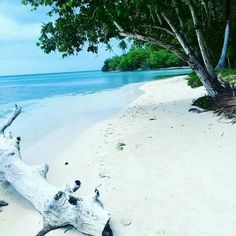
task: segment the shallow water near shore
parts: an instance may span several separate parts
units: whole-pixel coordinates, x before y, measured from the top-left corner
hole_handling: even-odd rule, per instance
[[[23,112],[10,129],[14,135],[22,137],[22,155],[25,161],[31,164],[36,164],[42,162],[46,162],[50,164],[50,160],[54,161],[54,157],[79,137],[84,130],[95,123],[109,117],[123,108],[129,103],[138,97],[141,93],[138,88],[142,82],[161,79],[164,77],[189,73],[189,69],[174,69],[172,70],[142,71],[138,72],[119,72],[105,73],[98,71],[32,75],[8,76],[0,77],[0,107],[1,111],[0,122],[8,115],[14,103],[22,106]],[[40,149],[40,152],[35,151]]]

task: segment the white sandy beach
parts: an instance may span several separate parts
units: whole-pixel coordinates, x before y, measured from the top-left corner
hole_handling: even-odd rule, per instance
[[[111,226],[115,236],[211,236],[235,236],[236,232],[236,164],[234,136],[235,132],[235,126],[221,122],[210,112],[198,114],[188,112],[193,99],[205,94],[204,88],[192,89],[186,85],[185,77],[181,76],[170,79],[145,83],[141,88],[145,92],[121,112],[110,118],[91,127],[77,140],[63,151],[50,166],[48,181],[53,184],[61,186],[79,178],[83,184],[77,194],[85,195],[98,186],[107,210],[111,212]],[[0,236],[7,236],[34,236],[42,227],[43,223],[41,217],[27,201],[23,199],[10,188],[2,188],[1,199],[9,202],[9,206],[2,208],[0,215]],[[73,235],[81,235],[80,233],[70,231],[65,234],[63,230],[57,230],[47,234],[52,236]],[[120,143],[126,143],[124,150],[117,150],[116,145]],[[50,142],[45,148],[50,149]]]

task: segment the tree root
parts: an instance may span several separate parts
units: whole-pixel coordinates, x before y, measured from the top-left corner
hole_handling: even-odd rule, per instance
[[[228,94],[224,94],[226,95],[219,96],[215,99],[213,107],[213,110],[216,115],[221,117],[220,119],[224,118],[230,120],[230,123],[235,124],[236,122],[236,97],[234,96],[229,96]]]
[[[45,235],[51,231],[61,228],[69,227],[67,226],[59,226],[55,227],[49,226],[45,226],[43,229],[38,232],[36,236],[44,236]]]
[[[64,234],[65,233],[68,231],[73,229],[74,231],[76,228],[74,226],[70,225],[54,227],[47,225],[49,226],[45,226],[42,230],[40,230],[36,236],[44,236],[51,231],[61,228],[65,228]],[[113,236],[113,233],[110,227],[109,221],[108,221],[105,227],[104,228],[104,229],[101,236]]]
[[[113,233],[110,227],[109,220],[104,228],[103,233],[102,231],[102,236],[113,236]]]
[[[214,97],[206,96],[206,95],[195,100],[194,101],[192,105],[198,107],[196,108],[191,108],[190,107],[189,112],[200,113],[211,111],[213,111],[216,115],[220,117],[220,120],[224,118],[228,120],[228,123],[236,124],[236,93],[234,88],[230,88],[230,85],[228,85],[228,92],[226,92],[213,98]]]

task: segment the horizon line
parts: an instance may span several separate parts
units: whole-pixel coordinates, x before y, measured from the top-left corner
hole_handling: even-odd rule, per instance
[[[21,76],[25,76],[40,75],[56,74],[69,73],[74,73],[85,72],[100,71],[102,70],[96,69],[92,70],[88,70],[74,71],[70,71],[54,72],[47,72],[49,73],[45,72],[39,73],[19,74],[14,74],[0,75],[0,79],[2,77],[8,77]]]

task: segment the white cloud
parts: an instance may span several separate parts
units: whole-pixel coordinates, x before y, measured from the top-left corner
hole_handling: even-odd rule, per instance
[[[40,28],[41,24],[39,23],[20,23],[6,16],[2,15],[0,15],[0,40],[27,40],[36,39],[40,34]]]
[[[48,18],[45,16],[48,9],[43,8],[32,12],[29,7],[21,5],[21,0],[0,0],[0,75],[19,74],[45,73],[48,72],[73,71],[84,70],[99,69],[102,67],[104,60],[114,55],[113,54],[105,50],[105,47],[101,45],[98,56],[86,52],[86,48],[84,51],[80,52],[78,56],[70,57],[63,60],[60,53],[53,53],[48,55],[44,54],[40,48],[35,45],[39,36],[40,36],[41,22],[47,22]],[[122,52],[117,47],[118,42],[114,39],[113,43],[115,52],[119,54]]]

